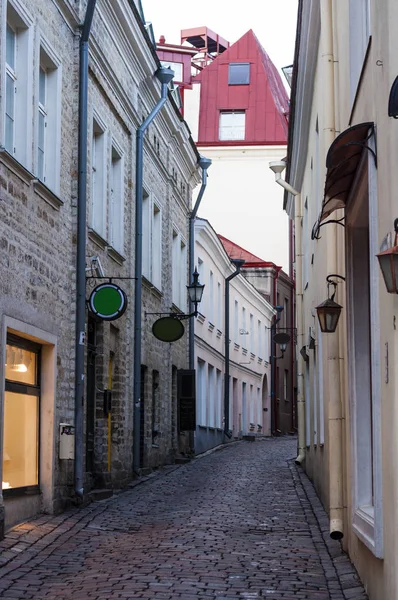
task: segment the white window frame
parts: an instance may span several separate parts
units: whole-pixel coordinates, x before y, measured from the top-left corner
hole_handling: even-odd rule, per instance
[[[107,129],[105,123],[95,111],[92,120],[91,170],[91,195],[89,219],[89,227],[105,240],[107,235],[107,208],[106,197],[107,163],[106,157],[107,147]]]
[[[245,110],[221,110],[219,118],[219,141],[241,141],[245,140],[246,120],[246,114]]]
[[[185,311],[187,307],[187,271],[188,267],[187,262],[187,244],[185,239],[179,231],[177,227],[173,227],[172,240],[172,298],[173,304],[181,310]]]
[[[32,60],[33,52],[33,18],[18,0],[7,1],[3,14],[5,18],[3,22],[5,33],[2,37],[4,45],[4,59],[2,73],[2,81],[3,89],[6,90],[7,77],[11,77],[14,83],[13,135],[11,144],[6,143],[6,93],[1,99],[1,110],[2,114],[1,125],[1,143],[12,156],[29,170],[32,171],[32,147],[33,121],[32,114],[33,64]],[[14,68],[6,64],[6,27],[7,23],[16,34],[15,47],[15,63]]]
[[[381,359],[379,297],[379,268],[376,256],[378,250],[378,224],[377,173],[373,155],[369,152],[364,152],[346,209],[347,237],[347,302],[349,395],[351,403],[352,495],[352,530],[377,558],[383,558],[383,518],[381,404]],[[360,198],[369,202],[369,236],[367,242],[369,249],[369,261],[362,266],[369,272],[369,311],[366,316],[360,313],[367,308],[363,301],[363,294],[359,297],[358,282],[365,281],[366,277],[361,276],[360,267],[354,258],[354,252],[359,252],[358,239],[351,230],[361,209]],[[363,334],[369,342],[368,347],[369,355],[363,355],[366,344],[360,338],[363,322],[367,318],[369,330]],[[374,136],[368,140],[368,145],[375,151]],[[364,373],[368,373],[370,363],[370,386]]]
[[[143,194],[143,242],[142,251],[143,263],[142,274],[150,283],[160,291],[162,288],[162,282],[161,278],[162,270],[162,218],[163,214],[160,202],[155,198],[153,194],[147,194],[144,189]]]
[[[37,115],[36,138],[36,172],[39,179],[57,195],[60,191],[60,171],[61,149],[61,95],[62,69],[60,61],[44,38],[40,37],[38,52],[39,56],[39,66],[37,73],[36,98]],[[43,145],[43,170],[39,169],[40,116],[44,118]],[[40,71],[44,71],[45,93],[45,103],[40,100]]]
[[[351,105],[353,105],[355,99],[368,46],[371,32],[370,11],[370,0],[349,0],[349,65],[350,95]]]
[[[206,402],[207,394],[207,373],[206,362],[202,359],[198,357],[197,360],[197,379],[196,383],[197,401],[197,408],[196,412],[198,425],[206,426],[207,412],[207,406]]]
[[[112,140],[111,148],[110,169],[109,202],[109,240],[111,245],[119,254],[124,255],[124,164],[124,160],[123,153],[115,140]]]

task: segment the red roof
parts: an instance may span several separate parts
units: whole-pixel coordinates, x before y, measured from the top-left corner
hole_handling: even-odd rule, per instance
[[[273,145],[286,145],[287,139],[289,102],[287,93],[277,70],[252,30],[248,30],[240,39],[218,56],[197,75],[192,79],[201,83],[198,145],[245,145],[250,144]],[[220,111],[237,111],[245,111],[245,140],[219,141],[219,127]],[[228,78],[229,63],[250,63],[250,83],[241,85],[229,85]]]
[[[219,234],[217,234],[224,247],[224,248],[228,255],[232,259],[244,259],[245,263],[242,268],[255,267],[270,268],[274,268],[281,271],[281,267],[278,267],[275,263],[263,260],[230,240]]]

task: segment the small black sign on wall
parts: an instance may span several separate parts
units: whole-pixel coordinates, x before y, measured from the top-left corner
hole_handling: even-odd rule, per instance
[[[195,370],[188,370],[180,369],[177,373],[177,391],[178,409],[179,417],[178,421],[179,425],[179,431],[194,431],[196,427],[196,395],[195,374]]]

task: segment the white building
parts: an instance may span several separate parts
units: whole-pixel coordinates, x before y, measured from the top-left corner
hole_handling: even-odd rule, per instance
[[[227,254],[219,238],[207,220],[197,219],[195,225],[195,260],[200,276],[200,282],[206,285],[199,309],[200,313],[195,322],[196,413],[195,453],[201,452],[222,442],[224,438],[224,409],[225,347],[225,290],[226,280],[236,269]],[[272,307],[264,298],[240,273],[230,281],[229,329],[230,333],[229,358],[229,405],[228,422],[234,438],[250,433],[270,434],[270,331],[272,318],[275,313]]]

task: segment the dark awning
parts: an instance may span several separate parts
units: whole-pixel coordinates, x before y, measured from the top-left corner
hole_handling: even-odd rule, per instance
[[[367,142],[374,132],[374,122],[365,122],[351,127],[342,132],[332,143],[327,154],[326,163],[327,170],[324,197],[319,222],[325,219],[336,210],[340,208],[344,208],[355,176],[364,147],[373,152],[367,145]]]

